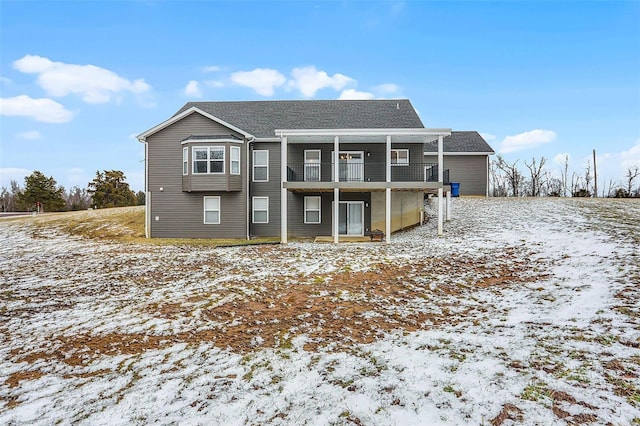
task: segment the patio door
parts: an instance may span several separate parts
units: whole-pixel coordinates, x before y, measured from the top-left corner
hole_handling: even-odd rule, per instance
[[[321,150],[304,150],[304,182],[317,182],[321,181],[321,177],[320,173],[321,169]]]
[[[345,235],[360,236],[364,235],[364,202],[360,201],[341,201],[339,207],[339,235]]]
[[[364,181],[364,151],[339,151],[339,181],[343,182]],[[334,169],[332,166],[332,181],[334,177]],[[334,152],[332,152],[332,158],[334,158]]]

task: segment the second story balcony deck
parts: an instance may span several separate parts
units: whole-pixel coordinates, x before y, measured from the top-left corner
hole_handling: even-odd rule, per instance
[[[372,190],[377,188],[381,189],[386,187],[386,163],[370,162],[338,163],[339,178],[336,183],[335,174],[335,164],[330,162],[315,162],[313,163],[288,163],[287,168],[287,187],[291,189],[327,189],[336,187],[348,189],[355,189]],[[391,164],[391,183],[390,187],[398,189],[404,188],[409,189],[435,188],[439,185],[438,178],[438,163],[408,163],[406,164]],[[449,170],[443,170],[443,184],[449,184]]]

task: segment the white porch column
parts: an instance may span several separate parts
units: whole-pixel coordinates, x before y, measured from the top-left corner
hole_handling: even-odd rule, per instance
[[[333,215],[334,221],[332,225],[333,229],[334,243],[339,243],[339,203],[340,201],[339,190],[337,182],[339,182],[339,136],[335,136],[334,141],[334,182],[336,182],[336,186],[334,189],[334,213]]]
[[[451,219],[451,191],[447,191],[446,196],[446,221],[450,221]]]
[[[443,187],[442,189],[443,181],[443,135],[438,135],[438,181],[440,185],[438,189],[438,236],[443,236]]]
[[[287,164],[288,158],[287,153],[288,149],[287,140],[287,136],[283,136],[281,139],[281,243],[286,244],[288,241],[288,228],[287,213],[288,209],[287,202],[287,190],[284,184],[287,180]]]
[[[385,191],[385,242],[390,244],[391,224],[391,190],[390,186],[391,178],[391,136],[387,134],[386,141],[386,177],[387,187]]]

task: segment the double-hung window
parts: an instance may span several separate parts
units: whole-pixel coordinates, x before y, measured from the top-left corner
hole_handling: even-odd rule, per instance
[[[188,149],[189,148],[185,147],[183,149],[183,175],[187,175],[188,173]]]
[[[253,182],[268,182],[269,178],[268,179],[269,172],[268,168],[269,156],[269,152],[266,150],[254,150],[253,153]]]
[[[220,224],[220,196],[204,196],[204,224]]]
[[[232,146],[231,148],[230,146],[230,173],[233,175],[239,175],[240,173],[240,147],[236,147]]]
[[[252,197],[252,223],[269,223],[269,197]]]
[[[219,174],[225,172],[225,146],[212,146],[210,147],[193,147],[193,174]]]
[[[395,166],[400,165],[408,165],[409,163],[409,150],[407,149],[392,149],[391,152],[391,164]]]
[[[305,196],[304,199],[304,224],[321,224],[321,196]]]

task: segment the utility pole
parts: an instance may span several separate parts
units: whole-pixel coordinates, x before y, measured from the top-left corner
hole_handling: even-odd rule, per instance
[[[593,154],[594,174],[594,198],[598,196],[597,176],[596,159],[596,151],[597,150],[593,149]]]

